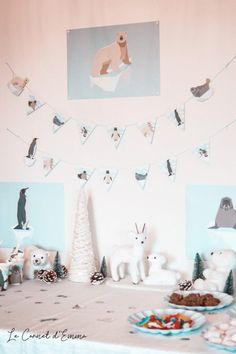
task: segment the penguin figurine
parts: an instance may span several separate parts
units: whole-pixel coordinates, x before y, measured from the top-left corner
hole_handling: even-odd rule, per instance
[[[206,82],[202,85],[196,87],[192,87],[190,90],[193,95],[193,96],[198,97],[200,97],[208,91],[210,87],[209,88],[210,80],[211,79],[206,79]]]
[[[85,170],[81,173],[80,173],[77,175],[79,179],[85,180],[88,181],[88,178],[86,170]]]
[[[28,155],[25,157],[32,159],[34,159],[34,157],[36,153],[37,143],[37,139],[39,138],[34,138],[31,143],[28,151]]]
[[[53,124],[57,125],[55,126],[60,126],[64,125],[64,122],[60,120],[57,116],[54,116],[53,120]]]
[[[17,215],[18,225],[13,228],[16,229],[24,229],[24,228],[26,224],[26,212],[25,208],[26,202],[26,194],[25,196],[26,190],[29,188],[24,188],[20,190],[20,194],[17,207]],[[28,229],[27,226],[26,229]]]
[[[175,118],[178,124],[179,127],[181,124],[183,124],[182,120],[181,119],[177,110],[176,108],[174,111]]]
[[[106,184],[110,184],[112,182],[112,178],[110,174],[109,170],[107,170],[105,175],[103,179]]]
[[[111,136],[111,137],[114,141],[115,142],[119,141],[120,137],[120,134],[118,132],[118,128],[116,127],[114,127],[113,132]]]
[[[170,177],[171,176],[173,175],[173,172],[169,159],[165,162],[167,163],[167,169]]]

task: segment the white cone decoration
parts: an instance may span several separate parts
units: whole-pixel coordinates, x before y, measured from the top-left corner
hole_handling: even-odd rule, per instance
[[[161,162],[160,165],[161,170],[167,175],[170,180],[174,182],[176,177],[177,160],[175,159],[168,159],[166,160]]]
[[[167,115],[168,119],[170,119],[171,122],[175,124],[175,126],[182,129],[183,131],[185,128],[185,105],[184,105],[176,108]]]
[[[149,173],[150,167],[151,166],[143,166],[143,167],[135,169],[134,174],[136,180],[141,188],[142,189],[144,189],[145,188]]]
[[[65,126],[65,125],[71,118],[66,119],[66,118],[61,115],[60,115],[57,113],[56,112],[53,116],[52,123],[53,121],[53,133],[55,133],[59,130]]]
[[[69,272],[69,280],[76,282],[90,283],[90,278],[95,271],[95,261],[89,222],[87,207],[87,203],[84,191],[84,189],[82,189],[79,196],[77,206],[76,214],[75,219],[74,234],[72,250],[71,258],[71,262]]]
[[[96,127],[97,126],[90,123],[88,123],[82,122],[84,123],[79,123],[79,131],[81,143],[84,144],[88,139],[93,132]]]
[[[47,177],[54,169],[60,162],[60,160],[59,160],[54,157],[48,155],[43,157],[43,168],[45,177]]]
[[[103,168],[101,171],[101,177],[104,185],[108,192],[112,187],[114,182],[118,174],[118,170],[117,170],[113,168],[109,168],[105,170]]]
[[[87,183],[93,174],[94,173],[94,169],[88,167],[82,166],[80,166],[77,170],[77,176],[80,182],[82,188],[83,187],[87,184]]]
[[[23,92],[25,87],[29,81],[28,78],[24,78],[24,79],[18,76],[14,76],[8,83],[7,85],[12,94],[14,94],[16,96],[20,96],[22,92]]]
[[[197,146],[193,149],[193,153],[201,160],[207,163],[211,162],[210,161],[210,143],[208,142],[204,143],[203,143]]]
[[[28,103],[28,108],[27,115],[29,115],[34,112],[40,108],[45,105],[45,103],[40,101],[35,98],[35,96],[29,96]]]
[[[139,125],[138,124],[138,128],[142,134],[148,141],[151,145],[152,143],[154,138],[154,134],[155,134],[157,120],[153,120],[155,121],[148,121]]]
[[[108,128],[108,133],[110,137],[113,142],[115,147],[118,148],[121,142],[125,132],[126,128],[125,127],[121,127],[113,126]]]

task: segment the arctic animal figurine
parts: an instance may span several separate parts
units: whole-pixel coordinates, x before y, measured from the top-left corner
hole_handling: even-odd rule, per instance
[[[27,229],[26,212],[25,208],[26,204],[26,190],[29,188],[24,188],[20,190],[20,194],[17,207],[17,215],[18,225],[13,228],[15,229]]]
[[[128,263],[131,277],[133,284],[138,284],[140,281],[145,279],[144,261],[144,254],[145,244],[147,237],[145,230],[145,223],[141,232],[138,229],[137,225],[135,223],[136,227],[136,232],[132,234],[133,238],[133,246],[122,246],[117,248],[113,254],[110,261],[111,269],[111,274],[114,281],[118,281],[124,277],[124,265]]]

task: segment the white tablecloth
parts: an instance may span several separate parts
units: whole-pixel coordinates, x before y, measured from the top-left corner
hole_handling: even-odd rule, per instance
[[[128,315],[141,310],[167,307],[163,299],[165,294],[161,292],[114,288],[106,284],[96,286],[74,283],[66,280],[53,284],[45,284],[37,280],[32,281],[25,281],[22,285],[12,286],[5,292],[0,292],[0,354],[6,354],[52,354],[61,352],[63,354],[134,354],[161,354],[166,353],[177,354],[181,353],[202,354],[222,352],[208,346],[201,336],[201,330],[176,336],[148,335],[133,331],[127,320]],[[218,313],[206,315],[208,324],[222,320],[226,320],[228,315],[226,310]],[[29,333],[33,333],[39,336],[44,335],[48,338],[32,338]],[[80,336],[75,339],[68,339],[68,335]]]

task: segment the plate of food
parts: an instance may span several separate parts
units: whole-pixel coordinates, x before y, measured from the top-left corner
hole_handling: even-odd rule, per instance
[[[233,301],[233,297],[225,293],[218,292],[200,291],[176,291],[169,295],[165,297],[165,299],[169,306],[180,309],[184,309],[196,311],[211,311],[220,309],[230,305]]]
[[[226,350],[232,352],[236,352],[236,318],[232,318],[227,322],[217,323],[217,324],[210,326],[204,331],[202,333],[203,338],[206,340],[207,344],[215,348],[220,349]]]
[[[177,310],[171,309],[154,309],[150,310],[146,310],[135,313],[129,316],[128,320],[132,327],[137,330],[144,333],[155,334],[169,335],[170,334],[178,334],[184,332],[189,332],[195,330],[199,328],[204,324],[206,320],[204,316],[200,313],[192,311],[181,309]]]

